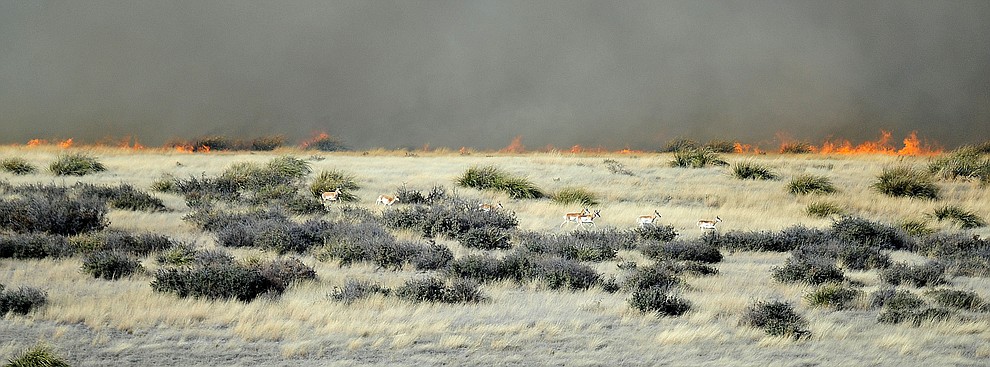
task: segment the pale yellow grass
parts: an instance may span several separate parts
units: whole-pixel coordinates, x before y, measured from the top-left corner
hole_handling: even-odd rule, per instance
[[[688,286],[681,295],[693,303],[692,311],[679,318],[657,318],[629,308],[627,291],[611,294],[594,289],[580,292],[552,291],[538,284],[505,282],[481,286],[491,301],[467,305],[415,304],[379,295],[347,305],[331,301],[328,295],[348,279],[374,281],[392,288],[422,274],[409,267],[389,272],[365,263],[342,268],[307,255],[300,258],[318,272],[318,281],[298,284],[276,299],[260,299],[249,303],[184,299],[151,291],[149,284],[157,265],[151,257],[142,261],[149,272],[114,282],[93,279],[80,271],[80,258],[22,261],[0,260],[0,283],[10,286],[36,286],[48,291],[51,303],[31,316],[5,316],[4,327],[33,337],[0,345],[0,358],[42,339],[64,348],[80,366],[101,364],[93,355],[126,355],[151,364],[156,355],[184,354],[183,364],[210,364],[215,353],[227,356],[227,364],[263,364],[278,360],[314,363],[419,365],[446,362],[474,365],[529,364],[604,365],[863,365],[913,365],[978,364],[989,356],[990,328],[985,314],[969,315],[972,319],[917,326],[876,324],[876,310],[832,311],[808,308],[802,297],[813,287],[773,282],[770,271],[786,259],[786,254],[727,253],[716,277],[687,277]],[[900,164],[925,165],[926,158],[871,156],[725,156],[731,162],[746,160],[772,166],[782,181],[742,181],[731,177],[729,167],[686,169],[669,167],[670,154],[593,156],[552,153],[521,155],[378,151],[328,154],[287,149],[274,152],[187,154],[166,151],[80,150],[98,156],[109,171],[81,177],[56,177],[44,170],[62,149],[0,147],[0,157],[20,156],[43,169],[27,176],[2,175],[9,183],[129,183],[144,190],[165,173],[180,177],[215,175],[236,162],[264,162],[284,154],[309,160],[314,174],[334,168],[353,174],[362,188],[356,192],[360,205],[379,213],[373,199],[403,186],[424,191],[440,184],[458,195],[501,203],[516,214],[522,229],[553,232],[575,231],[572,225],[559,228],[562,213],[580,208],[547,200],[512,200],[503,194],[456,187],[452,182],[470,166],[491,164],[530,180],[550,193],[565,187],[583,187],[601,198],[599,227],[634,228],[637,216],[661,212],[660,224],[670,224],[685,238],[701,236],[696,220],[721,216],[720,230],[777,230],[796,224],[817,227],[829,226],[831,220],[808,217],[804,211],[809,202],[824,199],[835,202],[852,214],[888,223],[919,218],[939,205],[955,203],[990,219],[989,190],[968,182],[941,182],[944,199],[938,202],[883,197],[868,188],[885,166]],[[214,239],[181,219],[189,212],[180,196],[156,193],[172,211],[165,213],[110,211],[111,229],[167,234],[202,247],[215,247]],[[740,316],[753,301],[773,299],[791,301],[808,320],[813,337],[800,342],[766,336],[761,331],[739,326]],[[828,176],[842,192],[836,195],[803,197],[786,193],[786,182],[803,172]],[[621,251],[617,260],[593,265],[599,272],[622,279],[626,273],[616,267],[620,261],[651,262],[636,251]],[[990,299],[990,282],[985,278],[953,278],[953,285]],[[846,273],[872,291],[878,286],[876,271]],[[605,157],[622,163],[634,176],[611,174],[603,165]],[[231,250],[238,258],[274,256],[257,250]],[[442,239],[458,256],[479,252]],[[896,258],[920,261],[915,254],[896,253]],[[418,233],[399,232],[401,238],[419,240]],[[990,236],[986,227],[971,232]]]

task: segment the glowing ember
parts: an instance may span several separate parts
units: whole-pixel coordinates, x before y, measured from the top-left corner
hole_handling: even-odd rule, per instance
[[[516,136],[508,146],[500,150],[500,152],[505,153],[523,153],[526,151],[525,146],[521,143],[522,135]]]

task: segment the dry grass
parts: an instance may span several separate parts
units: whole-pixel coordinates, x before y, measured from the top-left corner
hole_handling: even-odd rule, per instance
[[[415,270],[385,271],[363,263],[344,268],[306,256],[301,261],[315,268],[319,280],[291,287],[279,298],[242,302],[184,299],[152,292],[148,273],[113,282],[96,280],[80,271],[80,258],[56,260],[0,260],[0,283],[10,286],[34,286],[48,291],[50,303],[43,310],[24,316],[5,316],[0,333],[0,360],[43,339],[74,365],[101,365],[112,359],[138,364],[222,365],[237,364],[278,365],[284,364],[413,365],[448,363],[461,365],[546,364],[585,365],[758,365],[777,360],[796,365],[924,364],[928,365],[979,364],[989,356],[990,322],[985,314],[919,327],[877,324],[875,310],[830,311],[809,308],[801,299],[813,287],[772,282],[770,268],[783,264],[786,254],[727,253],[717,276],[686,278],[690,286],[682,295],[696,306],[683,317],[661,318],[637,312],[628,305],[629,293],[550,291],[537,284],[498,283],[481,286],[492,301],[476,305],[416,304],[378,295],[347,305],[329,300],[328,294],[348,279],[369,280],[394,288],[417,274]],[[165,173],[183,177],[218,174],[238,162],[262,163],[286,154],[309,160],[313,172],[337,169],[354,174],[361,186],[358,204],[379,213],[374,201],[379,194],[395,192],[400,186],[423,190],[442,184],[462,196],[497,202],[516,213],[522,230],[557,231],[563,213],[577,209],[577,205],[560,205],[548,199],[515,201],[504,194],[455,187],[454,180],[470,167],[492,165],[530,178],[539,187],[553,193],[568,187],[588,188],[600,196],[598,226],[635,227],[637,217],[660,210],[660,224],[670,224],[685,238],[701,236],[696,220],[721,216],[720,230],[777,230],[797,224],[815,227],[829,226],[831,220],[806,216],[807,205],[821,198],[789,195],[784,181],[736,180],[728,167],[686,169],[669,167],[671,154],[609,155],[574,155],[556,152],[521,155],[446,152],[390,151],[327,153],[281,149],[271,152],[190,154],[159,150],[139,151],[73,148],[101,159],[108,171],[80,177],[57,177],[48,172],[0,176],[11,184],[38,183],[130,184],[144,190]],[[882,196],[869,187],[883,168],[899,162],[925,164],[925,158],[805,155],[723,156],[729,162],[744,161],[773,167],[782,178],[806,174],[827,175],[842,191],[828,198],[847,213],[892,225],[949,204],[970,208],[980,217],[990,217],[990,189],[968,181],[943,182],[940,203]],[[162,213],[110,211],[111,228],[164,234],[208,248],[216,247],[213,238],[181,220],[189,210],[180,196],[156,193],[173,212]],[[812,337],[797,342],[738,325],[740,315],[754,300],[787,299],[808,319]],[[41,168],[65,151],[51,147],[0,147],[0,158],[19,157]],[[619,261],[650,262],[638,252],[620,251],[617,260],[593,265],[597,271],[622,278]],[[990,279],[957,277],[952,284],[990,299]],[[879,286],[875,272],[847,272],[847,277],[862,282],[867,293]],[[604,157],[620,163],[633,175],[612,174],[603,162]],[[230,250],[238,258],[274,256],[254,250]],[[476,252],[444,239],[456,256]],[[152,273],[158,266],[150,256],[141,262]],[[982,227],[970,232],[990,238],[990,229]],[[952,224],[932,223],[948,230]]]

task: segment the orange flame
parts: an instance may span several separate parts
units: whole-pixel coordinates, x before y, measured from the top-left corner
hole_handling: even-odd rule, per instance
[[[27,144],[28,147],[34,147],[46,144],[48,142],[42,139],[31,139]]]
[[[63,148],[68,148],[72,146],[73,144],[73,139],[71,138],[68,139],[63,141],[58,144],[59,147],[65,149]]]
[[[516,136],[508,146],[500,150],[500,152],[505,153],[523,153],[526,151],[525,147],[521,142],[522,136]]]
[[[763,153],[759,148],[749,144],[743,144],[735,141],[734,146],[734,153],[743,154],[761,154]]]
[[[301,143],[302,148],[307,148],[311,145],[324,140],[330,139],[332,136],[325,132],[318,132],[320,133],[315,133],[313,137]]]
[[[813,149],[818,153],[823,154],[874,154],[897,155],[929,155],[941,153],[941,149],[927,144],[922,144],[917,136],[917,132],[912,132],[903,140],[904,148],[898,149],[889,144],[890,139],[892,134],[888,131],[881,130],[881,134],[880,138],[874,141],[868,141],[855,146],[847,140],[826,140],[821,146]]]

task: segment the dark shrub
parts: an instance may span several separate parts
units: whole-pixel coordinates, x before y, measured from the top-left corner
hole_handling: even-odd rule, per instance
[[[531,272],[533,278],[545,282],[550,289],[557,289],[565,287],[572,290],[585,290],[597,284],[601,276],[591,267],[574,260],[557,257],[539,257],[533,261]]]
[[[191,176],[187,179],[175,179],[173,185],[174,191],[184,196],[188,203],[195,204],[199,202],[216,200],[231,201],[235,201],[240,197],[239,184],[228,177],[217,177],[213,178],[205,177],[198,178]],[[189,205],[191,207],[196,205]]]
[[[33,310],[43,307],[48,301],[46,292],[36,288],[30,287],[21,287],[16,290],[7,290],[0,293],[0,317],[10,312],[23,315],[28,313]]]
[[[902,197],[919,198],[933,200],[937,200],[939,195],[939,188],[932,180],[928,173],[908,167],[902,166],[883,170],[875,183],[870,186],[880,193],[890,196],[897,197]]]
[[[602,162],[611,174],[617,174],[633,176],[633,173],[625,167],[622,163],[612,159],[606,159]]]
[[[106,167],[95,158],[81,153],[61,155],[48,167],[54,174],[59,176],[66,175],[82,176],[87,174],[105,171]]]
[[[854,217],[844,217],[833,223],[831,229],[836,238],[869,246],[875,246],[883,249],[898,250],[913,250],[915,245],[913,240],[896,228],[888,225],[870,221],[865,219]]]
[[[784,154],[805,154],[813,152],[812,146],[808,143],[804,142],[795,142],[793,143],[788,143],[782,144],[779,150],[779,153]]]
[[[559,204],[568,204],[577,203],[586,206],[593,206],[598,205],[598,200],[596,194],[583,188],[574,187],[570,188],[564,188],[552,195],[551,200]]]
[[[670,270],[674,274],[686,274],[699,276],[718,275],[719,270],[705,263],[694,261],[687,261],[671,262],[667,261],[662,263],[664,267]]]
[[[810,216],[820,218],[825,218],[837,215],[842,215],[845,211],[835,203],[823,201],[817,201],[809,204],[806,209],[806,213]]]
[[[687,149],[674,152],[673,160],[668,163],[672,167],[695,168],[702,168],[708,166],[725,166],[729,164],[726,161],[722,160],[718,154],[708,149]]]
[[[797,314],[792,305],[786,302],[780,301],[759,301],[747,308],[740,322],[741,325],[752,327],[764,330],[768,335],[790,337],[797,339],[810,336],[810,331],[806,329],[808,323],[801,315]]]
[[[268,136],[258,137],[252,140],[251,145],[251,150],[260,151],[271,151],[282,146],[284,144],[285,140],[284,136],[278,135],[274,135],[272,136]]]
[[[492,227],[482,227],[478,228],[470,228],[465,232],[458,235],[457,238],[463,246],[470,248],[475,248],[484,250],[507,249],[512,247],[512,244],[509,242],[510,236],[504,229]]]
[[[434,186],[429,192],[425,194],[421,191],[407,188],[404,184],[396,192],[396,196],[400,198],[405,204],[422,204],[429,205],[438,204],[449,198],[443,186]]]
[[[922,238],[919,245],[919,253],[936,259],[945,264],[947,269],[952,275],[973,276],[990,276],[990,241],[983,240],[976,237],[959,234],[936,234]]]
[[[882,251],[877,247],[872,247],[855,243],[840,247],[835,255],[840,264],[847,269],[859,270],[882,269],[887,267],[891,264],[890,255]]]
[[[105,235],[103,249],[119,251],[141,256],[145,256],[154,253],[160,252],[174,246],[174,242],[167,236],[158,234],[146,233],[137,235],[121,232],[111,232]]]
[[[454,260],[449,263],[449,273],[455,276],[472,279],[482,282],[492,282],[506,279],[515,278],[517,274],[509,269],[497,258],[486,254],[484,255],[468,255]]]
[[[624,283],[625,287],[635,290],[644,290],[656,287],[661,288],[671,288],[682,284],[681,280],[667,263],[657,263],[650,266],[637,268],[636,272],[626,279]]]
[[[396,289],[395,293],[398,297],[415,302],[467,303],[477,303],[486,300],[486,296],[478,289],[477,283],[467,279],[454,279],[448,284],[439,278],[431,277],[412,279],[408,281],[402,286]]]
[[[343,287],[335,287],[329,297],[333,300],[347,304],[351,304],[359,299],[367,298],[374,294],[381,294],[386,296],[390,294],[391,290],[380,285],[380,284],[364,281],[348,279]]]
[[[737,178],[741,179],[766,180],[777,180],[780,178],[770,168],[765,165],[763,165],[751,162],[741,162],[733,165],[733,175]]]
[[[838,191],[832,182],[828,178],[823,176],[810,175],[804,174],[806,175],[800,175],[792,179],[788,185],[788,189],[790,193],[798,195],[813,194],[831,194]]]
[[[192,265],[196,258],[198,252],[192,245],[183,243],[178,243],[163,251],[156,258],[157,262],[163,265],[182,266]]]
[[[106,186],[99,186],[90,184],[78,183],[72,187],[79,192],[81,196],[92,197],[107,202],[111,207],[126,210],[158,212],[167,211],[161,199],[159,199],[139,190],[128,184],[122,184],[116,187]]]
[[[678,234],[672,225],[650,225],[646,226],[641,226],[632,230],[640,239],[652,241],[669,242],[676,238]]]
[[[151,284],[153,291],[165,293],[173,293],[181,297],[203,298],[212,300],[221,299],[235,299],[246,302],[252,300],[262,294],[273,290],[272,285],[261,273],[258,269],[248,267],[238,264],[214,264],[214,265],[182,269],[168,268],[160,268]]]
[[[21,354],[15,358],[10,359],[6,367],[70,367],[71,365],[53,352],[50,348],[44,345],[36,345]]]
[[[604,229],[606,230],[573,232],[568,234],[549,234],[534,232],[521,232],[516,235],[516,239],[520,246],[534,253],[551,255],[585,261],[607,261],[615,258],[618,250],[626,241],[634,242],[630,237],[613,229]]]
[[[684,138],[674,138],[667,142],[663,148],[661,148],[660,152],[670,153],[674,152],[678,152],[688,150],[695,150],[702,147],[701,145],[695,141]]]
[[[895,297],[898,293],[897,289],[893,286],[889,285],[882,285],[879,289],[873,292],[869,296],[869,304],[871,309],[874,309],[882,307],[888,302]]]
[[[0,161],[0,166],[4,171],[12,173],[16,175],[24,175],[36,172],[37,168],[22,158],[7,158]]]
[[[347,151],[349,149],[345,143],[339,139],[324,133],[303,144],[303,149],[316,150],[326,152]]]
[[[91,198],[70,198],[64,191],[52,190],[43,192],[26,193],[22,197],[9,200],[0,200],[0,228],[8,229],[17,232],[45,232],[54,234],[71,235],[100,230],[108,225],[106,219],[107,209],[105,203]]]
[[[114,251],[99,251],[88,254],[84,259],[82,267],[83,271],[91,275],[95,278],[101,278],[107,280],[115,280],[127,277],[143,269],[138,260],[131,255],[125,253]]]
[[[516,227],[518,223],[514,213],[502,210],[478,211],[475,203],[464,202],[457,199],[451,199],[440,204],[432,205],[413,205],[383,212],[382,221],[386,227],[419,230],[424,237],[431,238],[438,236],[445,236],[449,238],[456,238],[472,229],[491,228],[506,230]],[[497,232],[491,234],[498,236]]]
[[[494,166],[488,166],[482,167],[476,166],[470,168],[460,177],[456,181],[457,185],[464,187],[469,187],[481,190],[488,190],[505,192],[509,196],[514,199],[536,199],[545,197],[546,195],[541,189],[527,179],[513,176]]]
[[[707,263],[717,263],[721,261],[723,257],[719,250],[714,246],[683,241],[674,241],[666,243],[657,243],[645,246],[644,245],[643,252],[648,257],[661,260],[680,260],[695,261]]]
[[[959,224],[961,229],[971,229],[985,226],[986,222],[980,217],[971,211],[967,211],[957,206],[948,205],[935,209],[931,215],[931,216],[940,221],[947,220],[951,220]]]
[[[927,262],[929,263],[913,266],[903,263],[896,263],[885,269],[881,270],[880,275],[880,279],[885,282],[894,285],[899,285],[903,283],[910,284],[916,287],[931,286],[941,285],[946,283],[945,274],[945,266],[935,261]]]
[[[417,270],[437,270],[445,268],[449,265],[454,258],[452,251],[446,246],[434,242],[426,246],[421,247],[414,258],[412,260],[413,264]]]
[[[0,258],[31,259],[54,258],[58,258],[70,256],[75,252],[73,248],[65,237],[61,236],[38,233],[31,233],[27,234],[0,234]]]
[[[254,267],[259,270],[261,274],[277,292],[282,292],[292,284],[301,280],[311,280],[316,278],[316,273],[314,269],[306,265],[296,258],[278,258],[265,263],[258,264]]]
[[[197,251],[193,259],[193,264],[197,266],[207,267],[214,266],[222,266],[235,265],[235,260],[234,256],[222,250],[214,249],[216,250],[207,250]]]
[[[821,286],[815,290],[805,295],[805,299],[811,307],[820,307],[836,309],[849,309],[854,307],[854,302],[863,294],[860,290],[844,285],[836,283],[829,283]]]
[[[670,288],[666,287],[655,286],[644,289],[638,289],[634,290],[629,302],[632,307],[644,313],[652,312],[656,313],[658,317],[669,316],[680,316],[690,310],[691,306],[690,302],[677,296]]]
[[[883,304],[883,308],[878,315],[878,322],[895,324],[910,320],[916,327],[924,322],[931,322],[949,319],[951,314],[948,310],[928,307],[924,301],[918,296],[906,291],[897,291],[887,298]]]
[[[705,144],[704,148],[705,148],[717,153],[734,153],[736,150],[736,143],[732,141],[720,140],[712,140]]]
[[[733,251],[785,252],[793,250],[803,246],[816,245],[830,240],[830,234],[822,230],[800,226],[792,226],[778,233],[768,232],[751,232],[731,231],[723,234],[709,233],[702,237],[702,242],[714,245],[722,249]]]
[[[981,311],[985,312],[990,311],[985,307],[986,303],[979,295],[972,291],[968,291],[948,289],[933,289],[924,291],[924,294],[933,300],[939,306],[972,311]]]
[[[228,137],[216,135],[218,136],[203,136],[198,138],[194,141],[191,144],[196,151],[225,151],[234,149],[237,144]]]
[[[804,257],[792,257],[786,260],[783,267],[773,267],[773,278],[778,281],[786,283],[801,282],[807,283],[813,285],[817,285],[830,282],[841,282],[843,279],[843,273],[835,264],[834,260],[823,257],[815,256],[808,256]]]

